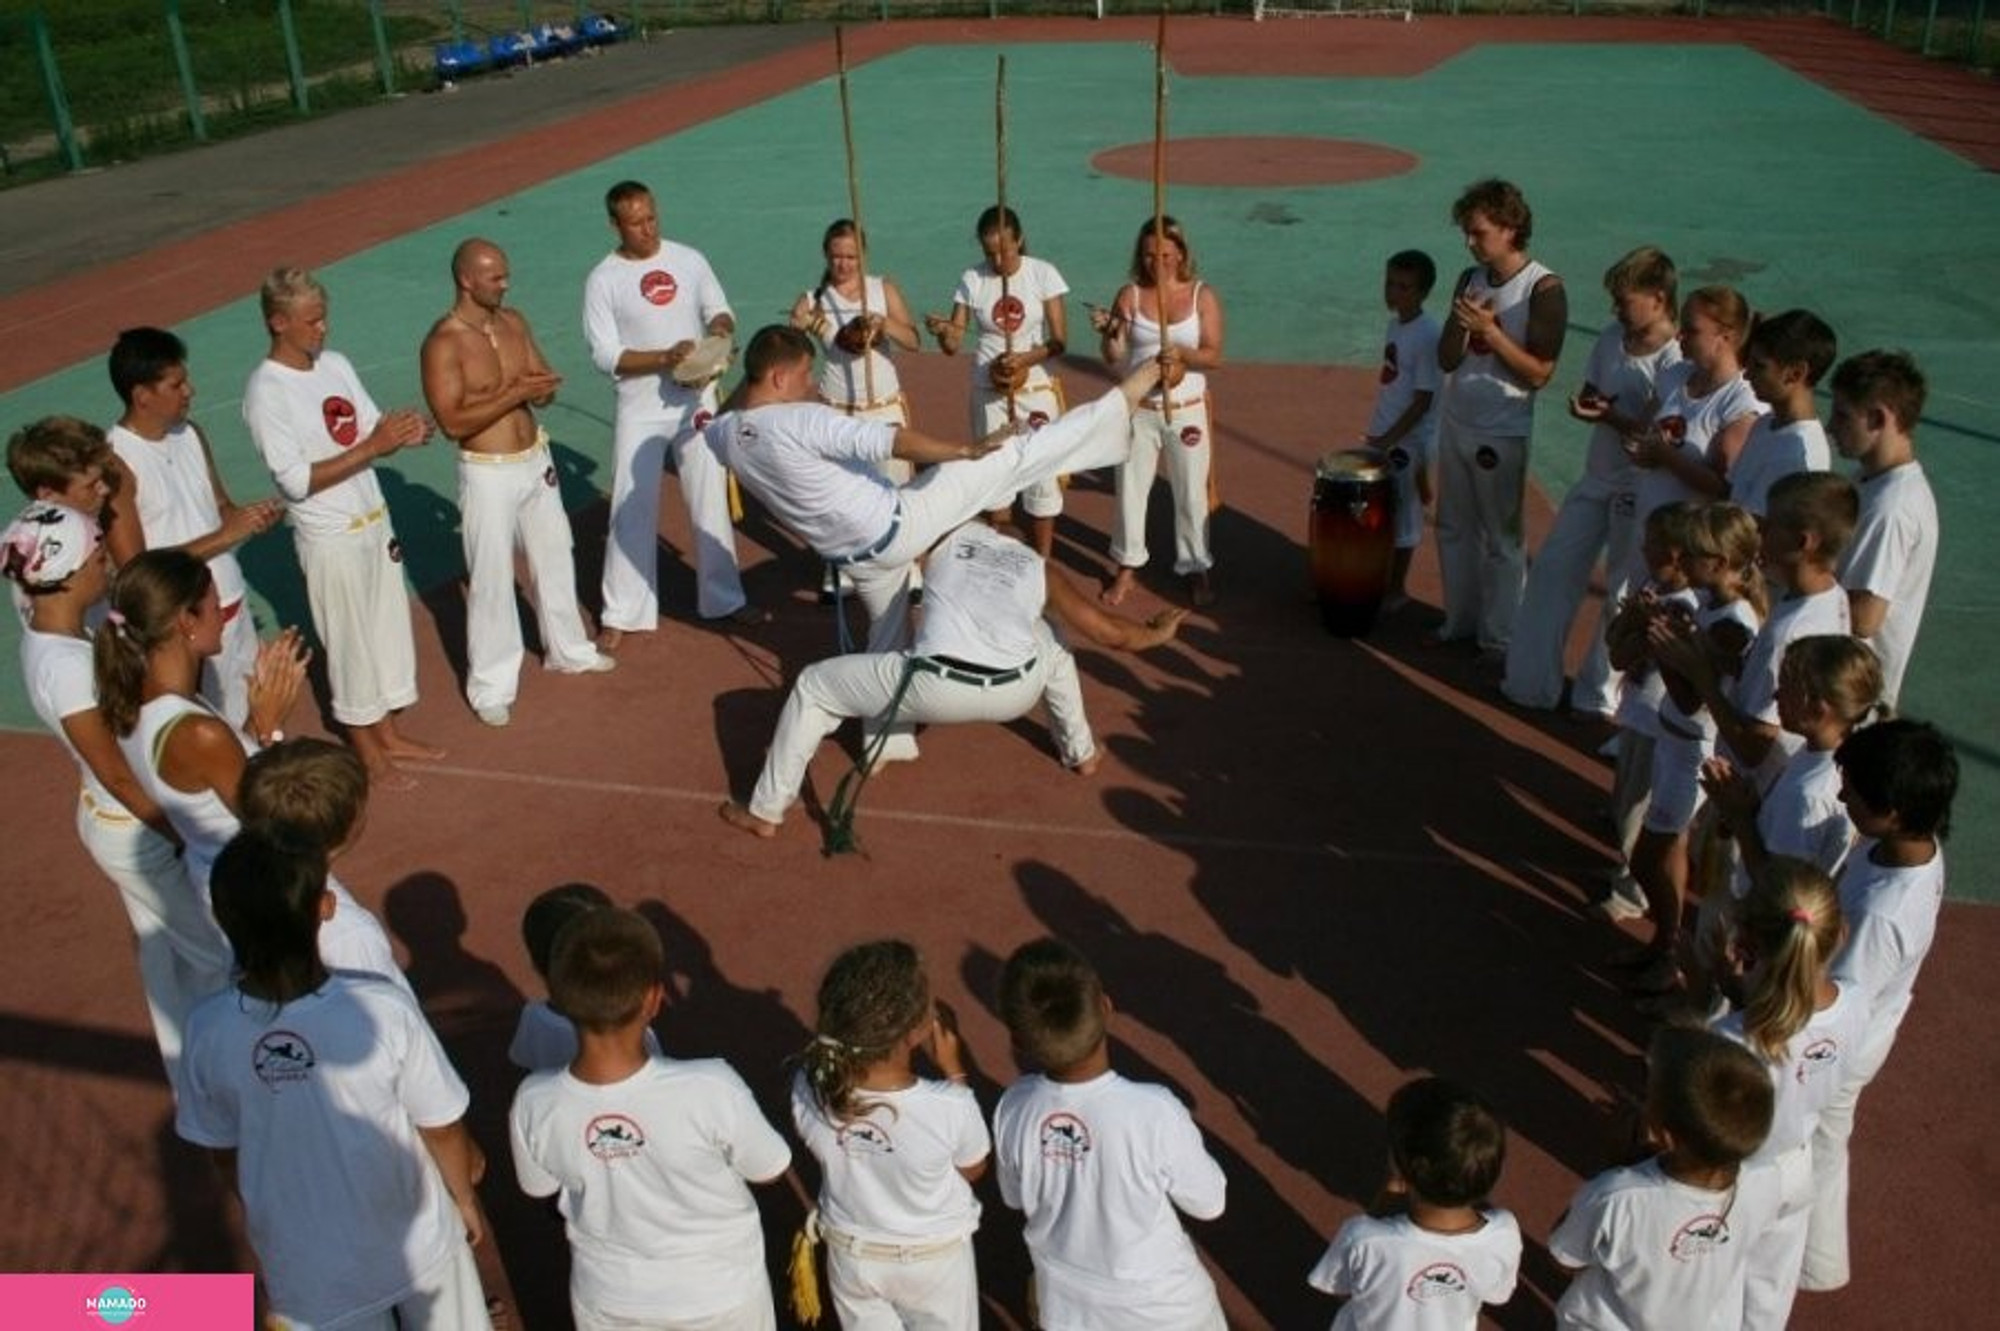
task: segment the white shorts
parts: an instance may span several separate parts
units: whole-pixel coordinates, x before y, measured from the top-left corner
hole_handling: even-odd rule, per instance
[[[1663,728],[1654,748],[1650,801],[1644,822],[1645,831],[1663,834],[1686,833],[1705,798],[1699,782],[1702,764],[1714,751],[1713,741],[1690,739]]]
[[[1014,419],[1027,421],[1032,429],[1038,429],[1063,415],[1066,409],[1066,400],[1060,382],[1049,376],[1038,382],[1031,377],[1030,384],[1013,395]],[[972,409],[975,438],[983,438],[1009,423],[1008,398],[988,390],[975,390]],[[1060,481],[1052,477],[1034,483],[1021,491],[1019,496],[1024,510],[1032,517],[1056,517],[1064,510]]]

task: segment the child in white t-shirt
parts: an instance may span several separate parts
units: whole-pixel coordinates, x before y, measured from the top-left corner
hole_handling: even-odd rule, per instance
[[[853,946],[834,960],[819,988],[816,1036],[802,1056],[792,1091],[792,1118],[800,1139],[822,1165],[816,1228],[827,1244],[828,1284],[841,1325],[848,1328],[907,1326],[943,1331],[977,1331],[980,1307],[972,1240],[981,1212],[970,1185],[987,1172],[992,1140],[966,1079],[956,1027],[947,1008],[933,1002],[920,957],[907,941],[883,940]],[[944,1078],[926,1078],[913,1070],[913,1056],[921,1050]]]
[[[552,955],[563,927],[586,913],[614,905],[608,895],[592,884],[566,883],[541,893],[530,902],[522,917],[523,941],[536,974],[547,986]],[[564,1068],[577,1056],[578,1042],[574,1025],[545,999],[532,999],[524,1004],[507,1054],[511,1063],[529,1073]],[[657,1057],[662,1051],[650,1026],[644,1036],[648,1053]]]
[[[1655,1033],[1650,1050],[1645,1118],[1648,1137],[1659,1153],[1634,1166],[1612,1169],[1585,1183],[1555,1227],[1547,1246],[1558,1263],[1578,1273],[1555,1307],[1559,1326],[1607,1331],[1646,1331],[1666,1327],[1713,1328],[1738,1325],[1751,1237],[1766,1228],[1779,1212],[1780,1188],[1776,1170],[1743,1164],[1763,1144],[1773,1119],[1774,1089],[1766,1068],[1742,1046],[1706,1031],[1667,1025]]]
[[[1226,1324],[1214,1286],[1178,1216],[1207,1220],[1222,1214],[1227,1182],[1185,1106],[1165,1087],[1127,1081],[1110,1068],[1106,1031],[1110,1006],[1094,967],[1070,946],[1048,937],[1019,947],[1002,969],[1000,1007],[1018,1052],[1044,1070],[1021,1077],[1001,1096],[993,1125],[1001,1198],[1025,1215],[1025,1237],[1034,1265],[1036,1306],[1042,1331],[1224,1331]]]
[[[212,907],[241,968],[237,985],[203,1001],[189,1017],[175,1128],[184,1139],[212,1150],[240,1198],[269,1299],[272,1326],[397,1326],[437,1331],[489,1328],[490,1320],[471,1250],[482,1238],[485,1223],[474,1190],[485,1164],[462,1121],[470,1097],[410,993],[380,976],[329,970],[321,960],[317,933],[333,907],[325,857],[268,824],[250,823],[229,842],[215,861],[211,881]]]
[[[1395,519],[1394,554],[1390,584],[1383,608],[1393,612],[1408,603],[1406,582],[1409,565],[1422,538],[1426,513],[1432,501],[1431,464],[1437,425],[1436,400],[1443,381],[1436,354],[1440,325],[1423,307],[1437,280],[1435,261],[1422,250],[1405,250],[1392,255],[1385,267],[1384,300],[1392,314],[1386,330],[1377,393],[1363,443],[1386,452],[1395,480]]]
[[[1871,1024],[1853,1075],[1822,1113],[1813,1140],[1814,1203],[1808,1229],[1802,1289],[1828,1290],[1844,1286],[1850,1274],[1847,1233],[1848,1149],[1859,1093],[1883,1067],[1912,998],[1918,972],[1934,940],[1945,889],[1944,841],[1959,780],[1959,764],[1952,746],[1933,725],[1898,718],[1855,731],[1836,752],[1844,799],[1859,837],[1837,884],[1849,938],[1833,963],[1837,981],[1854,984],[1868,998]]]
[[[1504,1305],[1514,1292],[1522,1249],[1519,1226],[1512,1214],[1486,1203],[1504,1162],[1505,1132],[1489,1108],[1472,1093],[1439,1078],[1422,1078],[1398,1089],[1385,1110],[1390,1142],[1390,1171],[1383,1208],[1347,1220],[1307,1279],[1315,1289],[1348,1299],[1333,1323],[1335,1331],[1469,1331],[1478,1324],[1481,1304]]]
[[[1744,352],[1744,376],[1757,398],[1771,409],[1757,420],[1728,473],[1730,500],[1760,517],[1767,509],[1770,486],[1787,475],[1808,471],[1826,471],[1832,461],[1828,435],[1818,418],[1813,388],[1834,362],[1837,341],[1833,330],[1811,312],[1795,309],[1759,318],[1752,328]]]
[[[1856,984],[1836,982],[1829,969],[1845,933],[1835,888],[1826,874],[1803,860],[1781,856],[1767,860],[1741,906],[1733,950],[1744,967],[1745,1007],[1715,1023],[1717,1032],[1739,1042],[1765,1062],[1774,1084],[1775,1104],[1772,1131],[1749,1163],[1775,1166],[1781,1181],[1781,1210],[1773,1225],[1749,1237],[1750,1256],[1742,1321],[1745,1331],[1781,1331],[1788,1321],[1801,1271],[1812,1192],[1811,1143],[1821,1112],[1852,1078],[1868,1024],[1867,1000]]]
[[[644,1036],[663,1003],[665,959],[658,935],[642,917],[621,909],[597,909],[572,920],[557,940],[550,970],[551,1001],[576,1027],[579,1051],[569,1067],[531,1075],[519,1088],[510,1111],[510,1135],[517,1180],[528,1196],[557,1196],[571,1245],[571,1307],[577,1331],[603,1331],[634,1322],[665,1331],[769,1331],[777,1325],[757,1203],[747,1184],[778,1180],[790,1165],[790,1150],[762,1115],[743,1080],[722,1060],[676,1060],[648,1055]]]

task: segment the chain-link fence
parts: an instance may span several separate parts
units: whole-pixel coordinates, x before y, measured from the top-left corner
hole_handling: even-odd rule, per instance
[[[870,22],[906,17],[1094,16],[1156,14],[1159,0],[626,0],[605,5],[563,0],[0,0],[0,181],[11,183],[120,160],[540,61],[571,58],[616,41],[648,38],[678,27],[796,21]],[[1683,14],[1693,16],[1823,15],[1926,55],[1989,71],[2000,46],[1984,0],[1397,0],[1420,14]],[[1262,10],[1262,0],[1169,0],[1172,12],[1249,14]],[[1282,0],[1285,13],[1353,11],[1366,0]]]

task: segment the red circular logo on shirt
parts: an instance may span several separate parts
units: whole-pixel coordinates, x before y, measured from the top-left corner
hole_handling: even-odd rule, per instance
[[[1203,438],[1203,432],[1200,427],[1191,425],[1182,428],[1179,434],[1180,441],[1183,445],[1191,448],[1199,445]]]
[[[1672,415],[1659,418],[1656,425],[1662,437],[1672,444],[1678,445],[1685,440],[1687,433],[1687,423],[1685,417],[1678,415]]]
[[[671,273],[661,270],[648,271],[640,280],[639,287],[643,299],[656,306],[666,306],[676,298],[678,291],[677,283]]]
[[[714,418],[713,413],[707,409],[697,410],[692,419],[692,429],[697,430],[702,430],[712,422]]]
[[[1010,293],[999,298],[994,304],[991,311],[991,319],[995,326],[1003,332],[1010,333],[1018,331],[1024,324],[1026,312],[1022,301]]]
[[[1379,382],[1384,385],[1394,383],[1399,376],[1399,354],[1397,346],[1394,342],[1385,344]]]
[[[325,398],[322,404],[323,420],[329,436],[339,445],[344,448],[353,446],[358,440],[358,419],[355,407],[345,398],[336,395]]]
[[[1046,411],[1035,410],[1028,413],[1027,424],[1031,430],[1039,430],[1049,424],[1051,418]]]

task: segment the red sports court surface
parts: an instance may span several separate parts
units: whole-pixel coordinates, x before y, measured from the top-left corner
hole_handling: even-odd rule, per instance
[[[751,842],[715,821],[714,804],[752,779],[788,674],[829,650],[828,615],[809,599],[814,564],[754,513],[742,536],[752,596],[779,606],[769,629],[725,636],[686,622],[692,578],[675,554],[664,565],[670,621],[604,678],[527,675],[512,728],[486,732],[457,703],[458,589],[436,588],[418,608],[425,699],[410,726],[453,750],[414,794],[377,799],[365,839],[339,871],[405,947],[411,977],[474,1091],[473,1126],[495,1163],[485,1191],[522,1325],[563,1326],[564,1257],[558,1225],[515,1193],[504,1158],[505,1044],[523,994],[535,991],[515,930],[526,899],[564,879],[596,881],[661,927],[674,975],[661,1037],[672,1053],[726,1055],[780,1118],[785,1056],[804,1043],[820,968],[846,942],[898,933],[924,948],[938,992],[960,1011],[986,1105],[1014,1073],[991,1003],[999,961],[1025,938],[1054,931],[1096,959],[1118,1006],[1116,1062],[1130,1075],[1172,1082],[1191,1103],[1232,1178],[1229,1214],[1196,1233],[1240,1325],[1297,1327],[1331,1319],[1302,1278],[1328,1236],[1379,1184],[1382,1101],[1419,1070],[1455,1075],[1488,1094],[1514,1133],[1499,1201],[1519,1213],[1531,1242],[1522,1291],[1498,1324],[1542,1327],[1558,1283],[1539,1245],[1577,1181],[1603,1164],[1604,1100],[1635,1083],[1642,1026],[1596,964],[1615,940],[1581,908],[1609,856],[1599,813],[1608,776],[1585,730],[1501,709],[1469,660],[1420,648],[1417,616],[1390,622],[1363,644],[1327,638],[1306,604],[1300,547],[1315,455],[1357,432],[1372,387],[1360,373],[1243,365],[1223,381],[1220,604],[1173,646],[1140,659],[1083,652],[1086,698],[1108,762],[1090,781],[1060,771],[1037,724],[929,731],[923,761],[871,781],[861,809],[867,856],[824,860],[805,809],[774,843]],[[8,735],[0,740],[15,941],[0,1011],[9,1076],[0,1093],[0,1160],[13,1202],[0,1226],[0,1266],[16,1269],[217,1269],[237,1259],[207,1163],[179,1144],[136,992],[121,914],[70,835],[71,778],[51,741]],[[1894,1060],[1870,1094],[1857,1144],[1856,1287],[1801,1301],[1796,1326],[1953,1325],[2000,1296],[2000,1278],[1977,1244],[1996,1177],[1991,1147],[1971,1130],[2000,1092],[1987,1044],[2000,981],[1982,962],[2000,936],[1993,912],[1952,906]],[[1289,59],[1322,42],[1355,61],[1354,44],[1461,43],[1487,25],[1283,25],[1276,40],[1245,23],[1203,25],[1202,58]],[[261,231],[255,220],[177,250],[177,260],[217,275],[210,295],[163,294],[126,314],[169,322],[243,289]],[[1020,1325],[1026,1268],[1015,1226],[990,1190],[980,1255],[993,1326]],[[1110,495],[1087,478],[1072,488],[1060,558],[1088,576],[1098,569]],[[607,127],[646,123],[643,101],[545,132],[571,156],[536,166],[547,175],[610,148]],[[956,420],[960,368],[923,357],[915,373],[921,420]],[[754,87],[822,75],[818,55],[756,66]],[[578,515],[582,584],[593,587],[602,509]],[[956,24],[868,29],[869,51],[959,30]],[[777,1190],[764,1197],[774,1263],[796,1210]],[[808,809],[827,796],[845,761],[829,746],[815,766]],[[681,515],[670,497],[663,539],[687,550]],[[1138,613],[1176,590],[1157,568]],[[314,242],[321,263],[354,237],[327,232]],[[1434,569],[1422,562],[1418,594],[1435,602]],[[437,216],[417,199],[401,230]],[[398,197],[376,185],[371,214]]]

